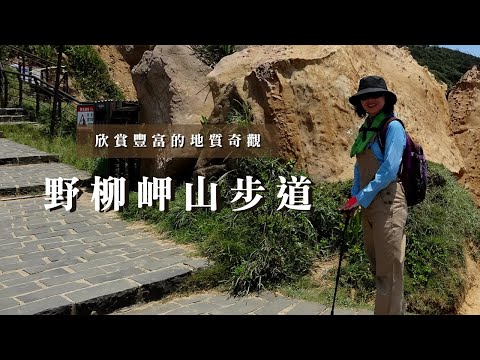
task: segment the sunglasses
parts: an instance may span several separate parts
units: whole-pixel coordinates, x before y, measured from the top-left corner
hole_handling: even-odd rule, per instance
[[[381,98],[380,97],[385,95],[385,93],[383,92],[374,92],[370,93],[364,94],[358,97],[362,101],[372,98],[373,99]]]

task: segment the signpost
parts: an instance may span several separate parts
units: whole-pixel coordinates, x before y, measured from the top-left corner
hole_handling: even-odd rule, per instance
[[[95,106],[93,105],[78,105],[77,108],[77,126],[92,126],[94,123],[94,116]]]

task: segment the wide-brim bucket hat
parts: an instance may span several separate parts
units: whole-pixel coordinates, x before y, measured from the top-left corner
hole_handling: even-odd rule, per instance
[[[377,93],[381,92],[385,93],[385,96],[391,98],[393,104],[397,103],[397,96],[392,92],[388,90],[385,80],[379,76],[368,76],[360,79],[359,86],[357,93],[350,97],[349,101],[352,105],[356,106],[359,104],[361,96],[370,93]]]

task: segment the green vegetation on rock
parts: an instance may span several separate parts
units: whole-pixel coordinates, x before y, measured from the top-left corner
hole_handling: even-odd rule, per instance
[[[199,59],[209,66],[213,68],[222,58],[235,52],[235,45],[192,45],[191,47]]]

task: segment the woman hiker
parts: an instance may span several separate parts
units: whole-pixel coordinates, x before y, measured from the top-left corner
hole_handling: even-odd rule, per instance
[[[348,99],[355,108],[356,115],[366,117],[351,151],[351,157],[356,156],[353,185],[350,199],[339,209],[353,213],[359,205],[362,209],[361,214],[365,248],[376,283],[375,315],[404,314],[405,310],[403,281],[404,261],[406,243],[405,228],[407,213],[407,203],[402,185],[398,181],[398,174],[406,141],[405,132],[401,122],[391,120],[386,131],[385,144],[380,145],[381,139],[379,129],[388,119],[394,116],[394,106],[397,100],[396,94],[388,90],[384,79],[378,76],[368,76],[360,79],[358,92]]]

